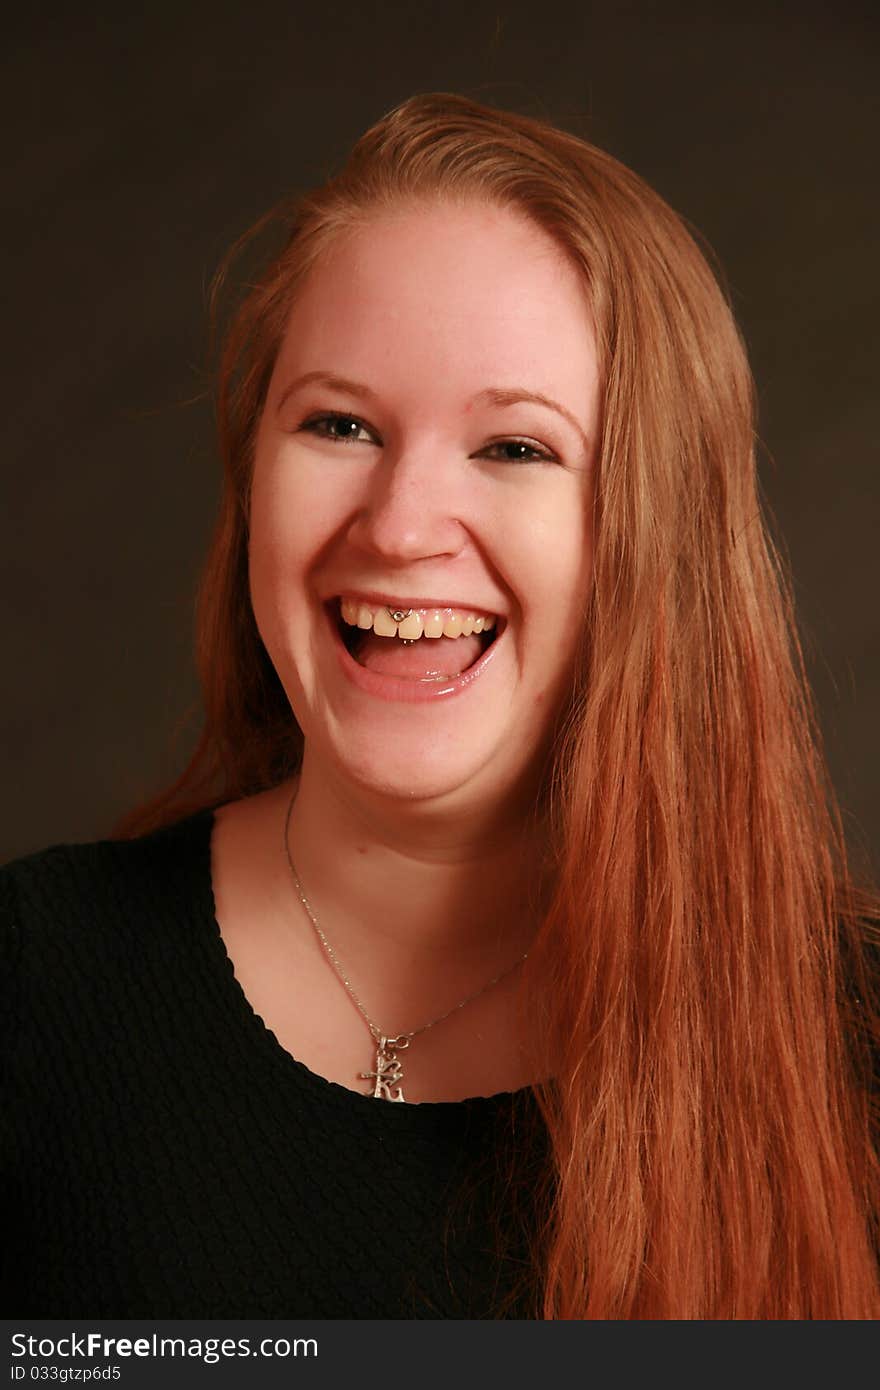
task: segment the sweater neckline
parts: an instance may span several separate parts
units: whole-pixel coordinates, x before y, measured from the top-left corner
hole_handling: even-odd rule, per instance
[[[195,833],[198,849],[198,881],[202,891],[201,915],[210,925],[209,939],[211,952],[224,977],[239,1018],[276,1070],[298,1078],[315,1096],[343,1108],[399,1126],[419,1123],[420,1119],[489,1118],[500,1112],[534,1104],[534,1094],[531,1086],[453,1101],[427,1101],[398,1104],[380,1101],[315,1072],[283,1046],[274,1031],[252,1005],[237,976],[218,922],[212,875],[211,851],[215,814],[214,808],[207,807],[180,823],[180,830],[187,826]]]

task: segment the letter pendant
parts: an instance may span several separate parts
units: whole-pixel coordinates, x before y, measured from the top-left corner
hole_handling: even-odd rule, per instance
[[[409,1039],[404,1036],[390,1039],[380,1035],[376,1041],[377,1052],[376,1057],[375,1070],[359,1074],[360,1078],[375,1081],[369,1094],[373,1097],[393,1102],[405,1102],[405,1097],[398,1083],[402,1080],[403,1068],[396,1054],[398,1050],[402,1050],[409,1046]],[[396,1087],[396,1093],[392,1093],[392,1087]]]

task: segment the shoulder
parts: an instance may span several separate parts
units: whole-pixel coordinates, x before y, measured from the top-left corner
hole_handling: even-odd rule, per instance
[[[25,972],[31,979],[69,976],[71,970],[86,970],[95,957],[120,957],[138,949],[138,943],[161,941],[163,925],[171,927],[183,915],[211,912],[210,848],[212,815],[206,811],[139,839],[57,845],[0,867],[0,975],[10,989],[13,978]]]
[[[72,923],[84,914],[90,921],[103,911],[128,907],[132,898],[151,892],[166,899],[178,883],[184,883],[204,867],[209,854],[212,813],[206,811],[134,840],[104,840],[82,844],[60,844],[11,862],[0,868],[0,899],[6,912],[26,913],[29,920],[64,918]]]

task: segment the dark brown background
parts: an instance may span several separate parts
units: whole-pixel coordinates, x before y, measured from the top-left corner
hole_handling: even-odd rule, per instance
[[[880,827],[878,784],[877,454],[876,450],[878,31],[874,5],[703,6],[530,3],[317,3],[185,4],[133,17],[116,6],[48,10],[7,21],[2,65],[7,321],[3,535],[5,792],[0,857],[105,832],[119,813],[178,768],[193,736],[180,722],[195,694],[190,658],[191,595],[216,504],[217,484],[207,403],[183,404],[204,389],[205,287],[226,245],[279,195],[328,173],[360,131],[393,104],[419,90],[452,89],[556,120],[595,140],[637,169],[706,235],[726,269],[760,387],[765,489],[787,543],[832,769],[854,839],[872,847]]]

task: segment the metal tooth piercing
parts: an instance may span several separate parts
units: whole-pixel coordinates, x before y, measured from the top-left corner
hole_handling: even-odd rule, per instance
[[[399,624],[413,612],[413,609],[406,610],[385,608],[395,623]],[[418,639],[406,639],[398,638],[405,645],[412,645]]]

